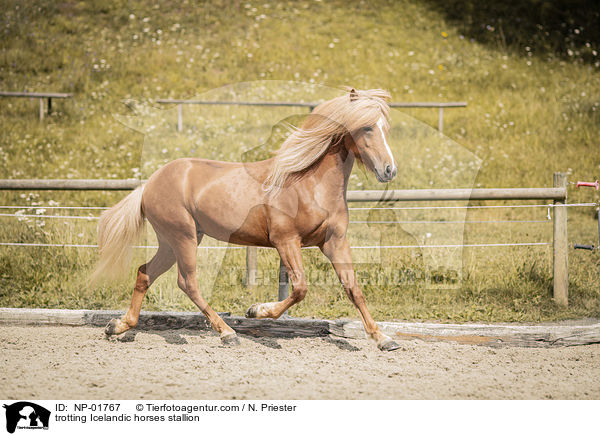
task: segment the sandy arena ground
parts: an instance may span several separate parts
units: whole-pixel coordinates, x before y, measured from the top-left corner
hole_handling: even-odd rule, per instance
[[[565,348],[496,348],[440,342],[403,341],[401,350],[382,353],[368,340],[349,340],[331,337],[283,339],[241,337],[241,347],[224,348],[214,333],[186,330],[139,332],[127,336],[128,342],[105,339],[102,328],[82,327],[29,327],[0,325],[1,358],[0,398],[9,399],[369,399],[600,399],[600,344]]]

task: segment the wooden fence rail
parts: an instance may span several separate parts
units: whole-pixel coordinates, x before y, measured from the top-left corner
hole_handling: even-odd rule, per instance
[[[550,200],[565,200],[567,188],[559,186],[552,188],[485,188],[463,189],[426,189],[350,191],[347,192],[347,200],[353,202],[404,201],[448,201],[471,200],[529,200],[533,199]],[[146,182],[146,180],[132,179],[0,179],[0,190],[131,190]]]
[[[47,107],[47,114],[51,116],[52,108],[52,98],[58,98],[62,99],[71,98],[74,94],[66,93],[51,93],[29,92],[12,92],[0,91],[0,97],[9,97],[32,98],[39,98],[39,117],[42,121],[44,117],[44,99],[47,99],[48,102]]]
[[[316,102],[269,102],[219,101],[197,100],[175,99],[157,99],[156,102],[160,104],[176,104],[178,116],[177,127],[177,131],[181,132],[183,129],[183,104],[210,105],[226,105],[276,107],[306,107],[311,111],[320,103]],[[44,99],[48,100],[47,109],[47,114],[50,115],[52,111],[52,99],[57,98],[64,99],[73,97],[73,93],[27,92],[22,92],[0,91],[0,97],[39,98],[39,117],[42,121],[44,117]],[[452,108],[467,107],[467,102],[392,102],[389,107],[398,108],[438,108],[438,130],[443,133],[444,108]]]
[[[197,100],[175,99],[157,99],[156,102],[160,104],[176,104],[178,117],[177,124],[177,131],[181,132],[183,129],[183,104],[208,105],[225,105],[248,106],[279,107],[303,107],[308,108],[310,112],[320,103],[316,102],[251,102],[243,101]],[[466,102],[392,102],[389,107],[398,108],[438,108],[438,131],[443,134],[443,124],[444,108],[455,108],[468,106]]]
[[[553,188],[520,188],[436,189],[347,191],[348,202],[448,201],[489,200],[551,200],[556,207],[552,207],[553,211],[553,254],[554,298],[557,303],[564,306],[568,305],[568,252],[567,229],[567,208],[559,206],[567,204],[567,177],[565,173],[554,173]],[[109,190],[117,191],[134,189],[145,181],[134,179],[117,180],[63,179],[14,179],[10,180],[0,180],[0,190]],[[246,258],[247,265],[246,286],[252,286],[256,283],[257,267],[257,247],[248,247]],[[285,298],[290,287],[284,267],[280,264],[279,297]]]

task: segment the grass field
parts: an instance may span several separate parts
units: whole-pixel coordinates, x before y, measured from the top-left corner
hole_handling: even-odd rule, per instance
[[[491,44],[500,28],[488,22],[490,38],[473,40],[460,23],[426,1],[319,2],[169,2],[115,1],[69,2],[0,0],[4,13],[0,58],[0,90],[74,92],[75,99],[54,102],[54,114],[40,123],[37,119],[37,101],[4,98],[0,107],[0,178],[116,178],[145,177],[165,162],[184,155],[226,160],[250,160],[267,156],[282,141],[282,134],[271,127],[287,117],[296,122],[305,110],[216,107],[185,107],[183,132],[175,132],[175,107],[154,104],[156,98],[214,97],[312,101],[334,95],[343,86],[389,89],[395,101],[467,101],[468,108],[445,110],[444,134],[451,140],[437,136],[437,110],[394,110],[390,143],[402,167],[391,188],[516,187],[551,187],[553,171],[566,171],[571,181],[597,179],[600,173],[600,92],[598,40],[586,39],[587,29],[570,22],[563,34],[570,38],[563,54],[537,48],[541,36],[524,33],[507,44]],[[534,321],[600,315],[600,254],[569,249],[570,308],[559,308],[552,302],[551,247],[466,248],[458,254],[408,249],[354,250],[357,267],[369,305],[377,319],[429,319],[463,321]],[[153,254],[139,249],[128,280],[92,289],[85,283],[97,257],[94,249],[0,247],[0,305],[14,307],[127,308],[136,266]],[[459,226],[436,224],[351,224],[349,235],[353,245],[413,245],[422,239],[471,242],[551,242],[552,226],[548,223],[490,223]],[[277,256],[268,250],[259,250],[261,285],[251,290],[243,288],[244,250],[210,251],[199,249],[199,268],[207,278],[200,285],[215,309],[242,314],[251,303],[275,299]],[[0,217],[0,241],[94,244],[96,220]],[[357,317],[321,254],[306,249],[304,259],[312,285],[305,301],[291,311],[292,316]],[[546,208],[443,211],[352,211],[351,221],[428,220],[546,220]],[[19,205],[24,214],[36,214],[35,206],[46,206],[46,214],[75,214],[47,207],[61,205],[111,206],[123,193],[0,192],[1,205]],[[195,310],[177,287],[172,270],[149,291],[144,308],[158,310]],[[569,209],[569,242],[598,244],[594,207]],[[448,289],[432,288],[417,277],[431,265],[442,265],[445,258],[462,272],[462,280]],[[381,189],[372,176],[356,167],[350,189]],[[598,192],[569,187],[569,202],[599,202]],[[449,284],[448,268],[440,273]]]

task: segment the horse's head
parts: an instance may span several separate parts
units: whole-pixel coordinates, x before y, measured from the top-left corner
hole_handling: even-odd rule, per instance
[[[265,181],[266,192],[278,192],[290,174],[299,173],[317,162],[330,148],[341,145],[374,173],[380,182],[390,182],[397,173],[397,167],[386,139],[386,134],[389,129],[389,92],[380,89],[366,90],[351,89],[349,93],[322,103],[315,108],[299,128],[295,128],[282,145],[275,158],[271,172]]]
[[[386,139],[387,129],[388,131],[387,123],[383,116],[373,125],[366,125],[352,132],[344,137],[346,148],[354,154],[357,159],[376,175],[378,181],[383,183],[391,181],[397,175],[397,166],[394,158]]]
[[[389,111],[386,100],[390,96],[384,91],[377,90],[367,91],[358,91],[351,89],[349,97],[351,106],[355,106],[352,112],[354,116],[348,126],[349,133],[344,138],[345,147],[361,162],[376,175],[379,182],[390,182],[398,172],[396,163],[386,139],[386,135],[389,129],[388,115]]]

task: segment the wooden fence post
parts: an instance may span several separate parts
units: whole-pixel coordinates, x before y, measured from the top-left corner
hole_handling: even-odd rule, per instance
[[[439,107],[438,124],[438,129],[440,134],[443,133],[443,112],[444,108],[443,107]]]
[[[566,194],[564,200],[555,200],[553,210],[553,295],[555,302],[559,305],[567,307],[568,303],[568,249],[567,226],[567,207],[561,207],[567,203]],[[553,177],[553,187],[567,187],[567,173],[556,172]]]
[[[39,118],[41,122],[44,118],[44,100],[43,98],[39,98]]]
[[[246,277],[245,286],[249,288],[257,285],[257,247],[250,246],[246,248]]]
[[[183,105],[182,104],[178,104],[177,107],[177,117],[178,115],[177,124],[177,131],[180,132],[183,130],[182,113],[182,109]]]

